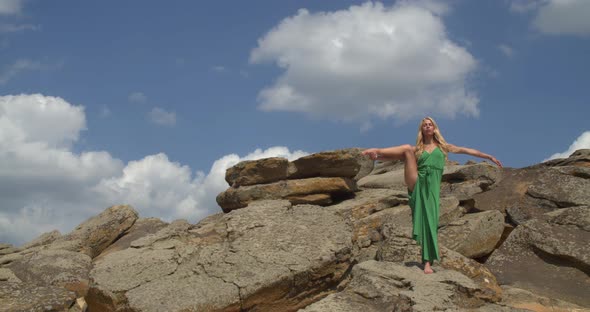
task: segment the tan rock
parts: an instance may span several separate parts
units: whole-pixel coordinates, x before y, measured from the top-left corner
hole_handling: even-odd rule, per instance
[[[225,213],[235,209],[246,207],[249,203],[257,200],[280,199],[296,198],[295,203],[304,196],[316,194],[330,194],[332,197],[337,196],[345,196],[352,193],[357,190],[354,180],[346,178],[308,178],[310,179],[290,180],[282,181],[274,183],[259,185],[245,186],[238,188],[230,188],[217,196],[217,202]]]
[[[228,184],[235,187],[258,184],[263,184],[275,182],[286,179],[289,162],[286,158],[274,157],[272,158],[268,158],[249,161],[243,161],[230,168],[226,172],[225,179]]]
[[[590,208],[586,206],[560,209],[530,220],[516,227],[505,242],[489,257],[485,264],[496,276],[500,283],[512,285],[521,288],[552,298],[557,298],[590,308],[590,299],[587,292],[590,287],[590,281],[588,277],[590,265],[590,245],[586,242],[590,241]]]
[[[63,288],[52,286],[43,286],[27,283],[22,283],[0,282],[0,312],[27,311],[67,311],[74,303],[76,299],[76,294]]]
[[[322,152],[306,156],[293,161],[289,164],[288,175],[288,179],[300,179],[314,177],[342,177],[353,178],[357,180],[369,174],[373,168],[374,162],[367,157],[362,155],[362,149],[356,148]]]
[[[566,312],[585,311],[589,310],[580,306],[561,300],[540,296],[526,290],[505,285],[506,286],[502,286],[503,290],[502,304],[516,308],[524,309],[528,311],[543,312]]]
[[[59,237],[48,246],[52,249],[59,249],[82,252],[93,258],[97,256],[132,226],[138,217],[137,213],[131,206],[125,205],[121,205],[108,208],[98,215],[91,218],[77,226],[73,231],[66,235]]]
[[[98,256],[93,259],[96,261],[100,260],[103,257],[113,252],[125,249],[130,247],[132,242],[141,238],[157,232],[168,225],[167,223],[159,219],[155,218],[140,218],[134,223],[132,227],[127,230],[123,235],[107,248]]]
[[[22,246],[22,249],[26,249],[35,247],[49,244],[51,243],[61,236],[61,233],[57,230],[55,230],[50,232],[44,233],[35,239],[27,243]]]
[[[489,211],[479,213],[467,214],[439,230],[439,243],[448,248],[456,251],[469,258],[476,258],[484,256],[492,252],[499,241],[504,230],[504,216],[498,211]]]

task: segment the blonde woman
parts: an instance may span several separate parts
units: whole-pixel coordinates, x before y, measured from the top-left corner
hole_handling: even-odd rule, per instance
[[[501,163],[494,157],[474,149],[452,145],[446,142],[433,118],[427,117],[421,121],[417,137],[416,146],[404,145],[386,148],[369,148],[362,153],[374,160],[389,160],[396,159],[405,161],[404,175],[410,198],[410,205],[412,209],[413,227],[413,237],[422,247],[422,261],[424,265],[424,273],[428,274],[433,273],[431,263],[435,260],[440,260],[437,240],[440,194],[440,184],[448,152],[469,155],[490,160],[498,166],[502,167]]]

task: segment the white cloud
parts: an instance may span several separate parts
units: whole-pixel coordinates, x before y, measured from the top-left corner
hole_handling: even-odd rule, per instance
[[[534,27],[543,33],[557,35],[573,35],[586,36],[590,35],[590,1],[586,0],[550,0],[541,7],[533,22]]]
[[[307,154],[301,151],[290,152],[287,147],[272,147],[265,150],[258,149],[243,157],[233,154],[224,156],[214,162],[208,173],[199,171],[194,173],[189,167],[172,161],[163,153],[148,156],[125,164],[105,151],[87,151],[76,153],[72,151],[72,146],[78,139],[86,124],[83,106],[73,106],[61,98],[37,95],[0,96],[0,188],[0,242],[20,244],[32,239],[42,233],[56,229],[66,234],[84,220],[99,213],[109,206],[119,204],[132,204],[142,217],[157,217],[167,221],[183,217],[194,223],[210,213],[222,212],[215,202],[215,196],[229,187],[224,179],[226,169],[241,161],[276,156],[286,157],[291,160]]]
[[[510,3],[510,11],[518,13],[525,13],[533,11],[537,9],[542,5],[544,0],[512,0]]]
[[[34,30],[32,31],[38,30],[41,28],[38,26],[27,24],[16,25],[14,24],[3,24],[1,25],[0,26],[0,33],[11,33],[29,30]]]
[[[498,48],[505,56],[509,57],[509,58],[513,56],[514,52],[512,48],[509,46],[505,44],[500,44],[498,47]]]
[[[552,155],[548,158],[542,161],[545,161],[558,158],[565,158],[569,157],[572,153],[579,149],[590,149],[590,131],[586,131],[583,133],[571,144],[567,150],[561,153],[556,153]]]
[[[266,111],[279,111],[302,112],[310,115],[364,123],[372,117],[403,119],[426,115],[439,115],[452,117],[457,114],[478,115],[478,96],[466,87],[468,77],[476,68],[476,61],[466,49],[451,41],[447,36],[443,22],[439,15],[445,12],[444,7],[434,9],[424,4],[432,1],[413,2],[403,1],[392,7],[386,7],[379,3],[367,3],[336,12],[311,13],[302,8],[295,16],[286,18],[259,40],[256,48],[251,51],[250,63],[273,62],[285,71],[274,83],[259,92],[259,109]]]
[[[10,80],[21,72],[29,70],[38,70],[46,68],[38,62],[26,59],[20,59],[14,63],[9,66],[0,73],[0,85],[6,84]]]
[[[167,126],[174,126],[176,123],[176,116],[175,112],[168,112],[160,108],[156,107],[149,112],[149,117],[152,122],[158,125]]]
[[[24,1],[25,0],[0,0],[0,15],[4,14],[5,15],[10,15],[17,14],[21,12],[22,5]]]
[[[132,92],[128,97],[128,101],[134,103],[146,103],[147,101],[147,96],[141,92]]]

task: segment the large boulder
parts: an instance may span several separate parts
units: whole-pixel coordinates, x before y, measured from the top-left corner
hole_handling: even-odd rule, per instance
[[[353,178],[357,181],[370,173],[374,165],[374,161],[362,154],[362,149],[354,148],[322,152],[302,157],[291,162],[288,169],[288,179],[300,179],[314,177],[342,177]]]
[[[289,165],[289,162],[286,158],[274,157],[273,158],[269,158],[247,161],[243,161],[226,170],[225,180],[230,186],[234,187],[258,184],[264,184],[278,181],[286,179]]]
[[[232,210],[246,207],[250,203],[259,200],[267,200],[286,199],[295,204],[321,204],[332,203],[332,199],[340,197],[344,198],[351,195],[357,188],[356,184],[353,179],[340,177],[326,178],[317,177],[313,178],[294,180],[288,180],[267,184],[244,186],[237,188],[230,188],[216,197],[217,202],[224,212],[228,212]]]
[[[181,222],[174,223],[152,235],[146,236],[132,243],[130,248],[110,253],[96,262],[91,274],[93,283],[86,299],[90,310],[110,310],[159,311],[212,310],[235,311],[246,310],[269,311],[294,311],[309,304],[330,293],[344,278],[352,265],[351,252],[351,230],[343,218],[333,211],[309,205],[292,206],[288,201],[255,201],[248,208],[214,216],[198,227],[184,227]]]
[[[469,278],[456,271],[441,269],[434,274],[425,275],[420,268],[413,266],[409,267],[402,264],[388,262],[366,261],[355,266],[352,271],[352,280],[344,291],[331,295],[320,301],[309,306],[302,310],[306,312],[320,312],[339,311],[346,312],[369,311],[434,311],[472,309],[491,305],[487,310],[492,311],[512,311],[512,309],[493,304],[477,296],[483,290]]]
[[[75,292],[67,290],[63,288],[54,286],[39,286],[34,284],[24,283],[0,282],[0,312],[28,311],[82,311],[74,309],[76,302],[76,296]]]
[[[578,149],[567,158],[562,158],[550,160],[543,163],[532,166],[533,167],[546,167],[567,166],[590,167],[590,149]]]
[[[439,230],[439,244],[448,248],[456,251],[469,258],[478,258],[489,254],[494,250],[500,239],[504,230],[504,217],[500,211],[487,211],[486,212],[467,214],[455,221],[451,222]]]
[[[586,206],[561,209],[548,213],[517,226],[500,248],[494,251],[485,264],[497,277],[502,284],[508,284],[529,290],[551,298],[558,298],[590,308],[590,298],[587,291],[590,287],[590,280],[588,276],[590,270],[590,207]]]
[[[138,214],[131,206],[125,205],[118,205],[106,209],[98,215],[93,217],[82,223],[67,235],[61,236],[48,245],[50,249],[60,249],[81,252],[93,258],[97,256],[131,227],[138,218]]]

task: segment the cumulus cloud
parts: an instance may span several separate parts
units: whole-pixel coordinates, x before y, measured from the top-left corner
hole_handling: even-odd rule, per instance
[[[303,8],[296,15],[286,18],[258,40],[258,46],[251,51],[250,62],[255,64],[267,62],[274,63],[284,70],[272,85],[266,87],[258,93],[259,109],[266,111],[278,111],[301,112],[311,115],[367,124],[371,117],[392,118],[401,120],[426,114],[452,117],[458,114],[477,116],[479,100],[475,92],[467,88],[468,77],[477,67],[476,61],[468,51],[449,39],[440,15],[446,11],[444,6],[434,7],[435,1],[402,1],[391,7],[369,2],[340,11],[311,13]]]
[[[498,47],[498,48],[504,55],[508,57],[512,57],[514,53],[513,49],[509,46],[505,44],[500,44]]]
[[[556,153],[552,155],[548,158],[542,161],[545,161],[558,158],[565,158],[569,157],[572,153],[579,149],[590,149],[590,131],[586,131],[583,133],[571,144],[567,150],[561,153]]]
[[[176,123],[176,116],[175,112],[168,112],[160,108],[156,107],[155,106],[148,114],[150,121],[158,125],[167,126],[174,126]]]
[[[241,161],[276,156],[285,157],[291,160],[308,154],[301,151],[290,152],[287,147],[272,147],[265,150],[259,149],[245,156],[234,154],[226,155],[214,162],[208,172],[198,171],[194,172],[187,166],[171,160],[164,154],[149,155],[126,164],[105,151],[85,151],[77,154],[71,149],[87,126],[83,106],[75,106],[60,98],[36,94],[32,95],[0,96],[0,162],[4,164],[0,168],[0,242],[21,244],[45,232],[57,229],[66,234],[84,220],[99,213],[107,207],[118,204],[130,204],[138,211],[141,217],[157,217],[167,221],[183,217],[193,223],[207,215],[221,211],[215,201],[215,196],[226,189],[225,170]]]
[[[586,0],[550,0],[541,7],[533,21],[533,26],[543,33],[557,35],[573,35],[586,36],[590,35],[590,1]]]
[[[0,15],[11,15],[20,13],[21,11],[24,0],[1,0],[0,3]]]
[[[37,70],[46,68],[41,63],[34,61],[26,59],[20,59],[10,65],[1,72],[0,73],[0,85],[6,84],[7,82],[20,73],[24,71]]]
[[[132,92],[128,97],[128,101],[134,103],[146,103],[147,101],[147,96],[141,92]]]

